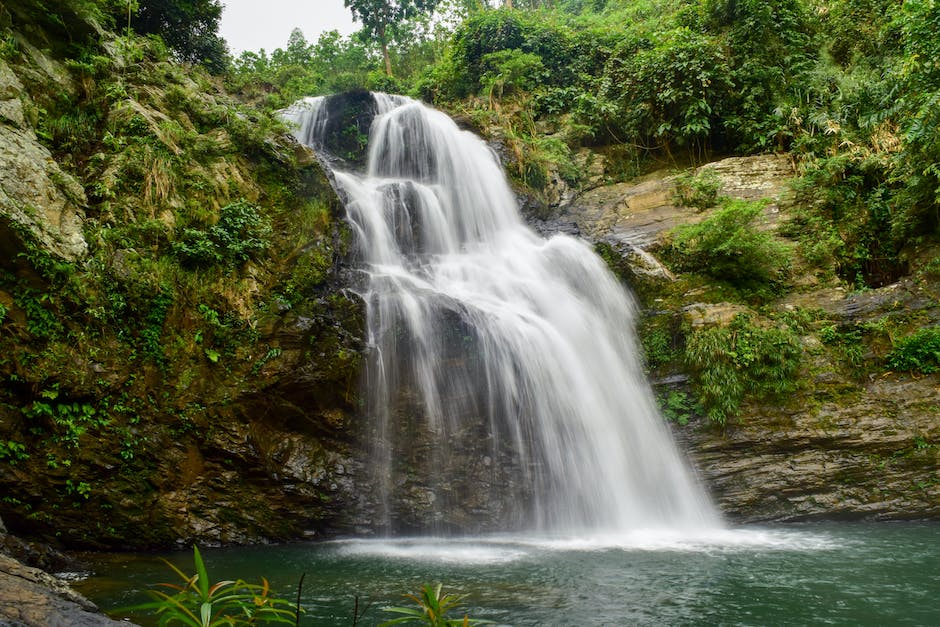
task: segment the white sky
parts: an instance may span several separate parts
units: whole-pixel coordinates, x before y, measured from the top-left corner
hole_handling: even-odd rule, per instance
[[[224,6],[219,29],[221,36],[227,41],[231,54],[236,57],[244,51],[257,51],[263,47],[268,53],[277,48],[285,48],[291,31],[295,28],[300,28],[308,41],[315,42],[321,32],[335,29],[346,36],[358,29],[358,25],[354,23],[348,10],[344,7],[343,0],[221,0]]]

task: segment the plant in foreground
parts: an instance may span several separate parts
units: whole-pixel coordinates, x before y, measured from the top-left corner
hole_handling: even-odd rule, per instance
[[[451,594],[441,594],[442,584],[433,585],[427,584],[422,587],[420,595],[409,594],[405,596],[415,602],[418,607],[392,607],[386,608],[387,612],[403,615],[381,623],[380,627],[402,624],[424,625],[428,627],[453,627],[492,624],[491,621],[471,619],[467,616],[457,619],[447,617],[448,612],[458,607],[463,597]]]
[[[272,596],[268,581],[262,577],[262,584],[251,584],[241,580],[228,580],[211,583],[205,565],[198,548],[194,546],[195,574],[188,576],[168,561],[164,560],[167,564],[182,580],[181,584],[165,583],[157,585],[170,591],[154,590],[148,592],[155,601],[126,609],[155,611],[161,625],[185,625],[191,627],[235,626],[279,623],[297,625],[299,607],[295,608],[293,602]]]

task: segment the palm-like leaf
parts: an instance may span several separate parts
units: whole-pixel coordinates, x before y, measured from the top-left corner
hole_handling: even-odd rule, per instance
[[[256,625],[260,622],[296,625],[297,615],[294,604],[287,600],[271,596],[271,585],[264,577],[261,584],[251,584],[243,580],[225,580],[212,583],[202,556],[197,547],[194,547],[195,574],[187,575],[168,561],[163,560],[184,583],[162,583],[156,585],[170,592],[157,589],[149,591],[153,601],[124,609],[130,611],[153,611],[159,618],[159,626],[180,625],[187,627],[204,627]]]
[[[491,624],[491,621],[475,619],[471,620],[467,615],[460,619],[453,619],[447,618],[447,614],[458,606],[464,597],[451,594],[442,594],[442,584],[431,585],[427,584],[422,587],[420,595],[408,594],[404,596],[414,602],[419,607],[391,607],[385,608],[385,612],[402,615],[380,623],[379,627],[383,627],[402,624],[411,624],[424,625],[428,627],[471,627],[475,625]]]

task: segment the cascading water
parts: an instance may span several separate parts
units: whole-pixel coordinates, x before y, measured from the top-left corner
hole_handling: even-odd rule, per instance
[[[684,465],[657,410],[640,365],[633,335],[635,304],[586,244],[561,234],[544,241],[522,223],[516,201],[495,156],[479,138],[458,128],[449,117],[408,98],[374,94],[365,171],[356,171],[330,150],[328,135],[349,134],[355,127],[336,125],[323,98],[307,99],[284,114],[297,124],[297,137],[334,165],[335,182],[346,202],[367,279],[364,289],[371,356],[364,383],[374,442],[369,461],[374,473],[376,527],[387,530],[464,531],[527,529],[565,533],[615,533],[642,528],[698,529],[719,526],[719,520]]]

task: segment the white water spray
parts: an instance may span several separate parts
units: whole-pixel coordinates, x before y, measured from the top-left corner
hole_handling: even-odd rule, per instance
[[[335,182],[347,199],[347,209],[368,279],[365,294],[371,360],[365,383],[376,442],[372,455],[381,514],[395,530],[396,501],[421,502],[433,513],[428,522],[446,520],[449,509],[467,509],[468,532],[487,527],[473,522],[473,509],[495,529],[531,529],[563,533],[616,533],[645,528],[698,529],[721,526],[718,518],[684,464],[659,414],[639,361],[633,333],[636,306],[587,244],[561,234],[544,241],[522,223],[514,196],[495,156],[478,137],[460,130],[449,117],[408,98],[376,94],[366,173],[334,169]],[[308,99],[285,114],[298,125],[297,139],[322,151],[327,115],[323,99]],[[470,479],[462,482],[447,475],[463,471]],[[403,433],[402,418],[419,427]]]

